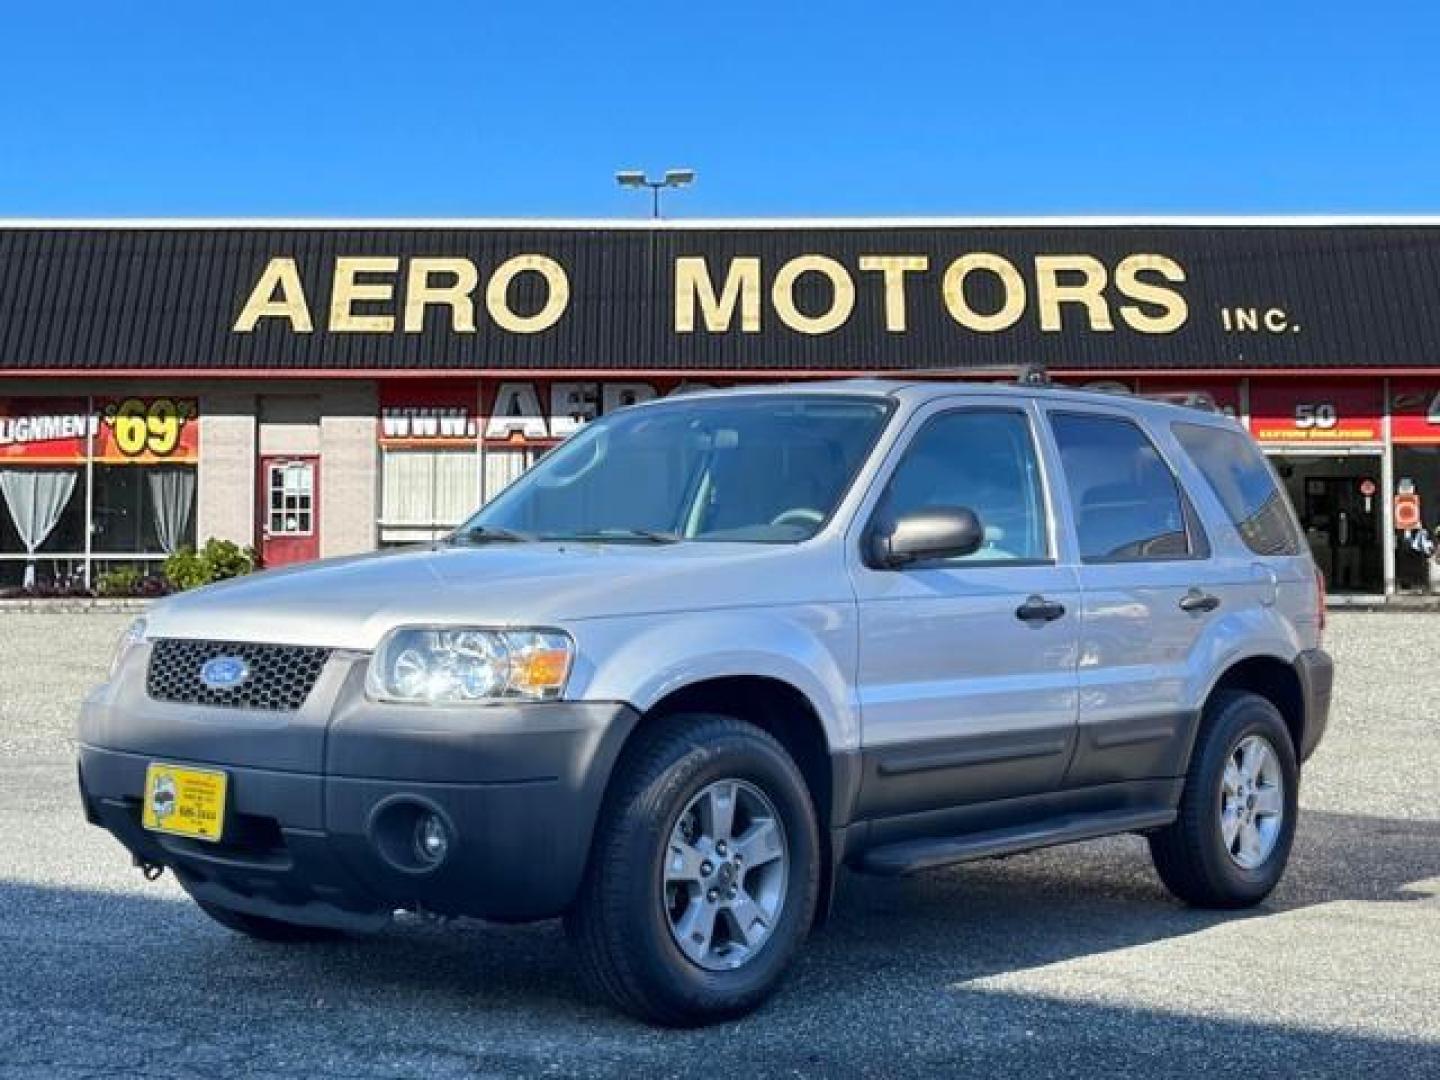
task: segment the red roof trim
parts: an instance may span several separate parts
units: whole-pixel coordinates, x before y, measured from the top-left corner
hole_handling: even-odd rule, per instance
[[[69,379],[253,379],[262,380],[347,379],[468,379],[480,378],[691,379],[721,378],[798,379],[869,377],[901,379],[926,376],[924,371],[900,370],[895,371],[756,369],[598,369],[588,368],[459,370],[455,369],[262,369],[239,368],[145,369],[0,369],[0,380],[42,378]],[[1171,370],[1112,368],[1057,371],[1060,378],[1141,378],[1164,379],[1297,377],[1320,378],[1345,377],[1427,377],[1440,375],[1439,366],[1420,368],[1336,368],[1200,369]],[[935,377],[955,377],[949,370]]]

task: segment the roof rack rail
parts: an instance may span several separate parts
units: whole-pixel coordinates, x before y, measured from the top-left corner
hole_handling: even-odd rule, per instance
[[[1012,381],[1018,385],[1031,386],[1052,386],[1045,364],[1038,362],[1025,363],[960,367],[918,367],[889,370],[871,373],[871,377],[880,378],[914,377],[957,378],[993,381]]]

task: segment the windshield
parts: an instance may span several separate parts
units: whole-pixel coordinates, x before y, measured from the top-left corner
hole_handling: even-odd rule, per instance
[[[594,422],[552,452],[461,527],[451,538],[456,542],[489,540],[588,539],[628,542],[721,541],[795,543],[813,536],[831,515],[878,436],[890,411],[887,402],[871,398],[793,394],[703,398],[623,411]]]

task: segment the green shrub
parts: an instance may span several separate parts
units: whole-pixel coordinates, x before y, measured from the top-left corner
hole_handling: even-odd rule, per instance
[[[164,576],[176,590],[186,590],[250,573],[256,569],[258,558],[253,547],[241,547],[233,542],[211,537],[198,552],[189,547],[183,547],[167,558],[164,564]]]
[[[96,580],[96,591],[100,597],[127,597],[135,595],[139,592],[143,574],[136,566],[120,566],[101,573]]]
[[[177,590],[184,590],[198,587],[211,582],[210,569],[199,553],[189,546],[183,546],[166,558],[163,567],[164,578]]]
[[[206,541],[200,555],[211,568],[211,581],[219,581],[248,574],[255,570],[258,562],[258,556],[253,547],[247,546],[243,548],[231,541],[212,538]]]

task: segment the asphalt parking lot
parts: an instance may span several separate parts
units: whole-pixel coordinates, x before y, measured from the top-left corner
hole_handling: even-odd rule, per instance
[[[1072,1076],[1115,1075],[1440,1076],[1440,717],[1440,614],[1337,614],[1328,638],[1340,669],[1332,731],[1305,772],[1300,830],[1286,882],[1262,909],[1233,916],[1187,910],[1170,899],[1151,870],[1142,840],[1129,837],[984,863],[900,881],[848,878],[831,926],[812,940],[791,980],[770,1007],[741,1022],[693,1032],[649,1030],[582,997],[559,926],[432,925],[409,919],[376,939],[325,946],[272,946],[240,939],[208,921],[168,878],[146,884],[114,841],[83,823],[75,793],[70,723],[86,686],[99,680],[125,616],[0,615],[0,1076],[513,1076]]]

